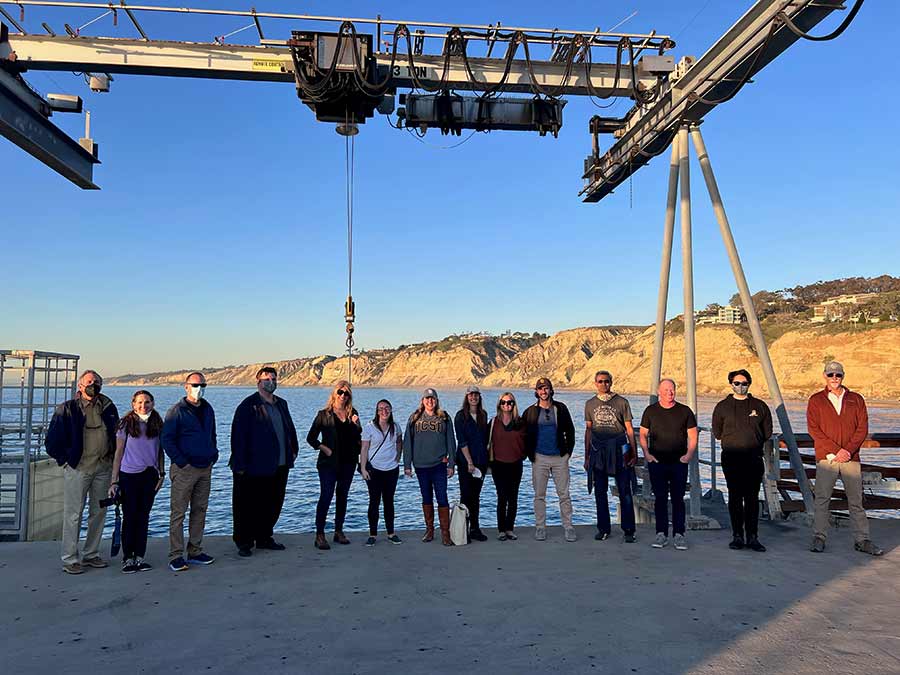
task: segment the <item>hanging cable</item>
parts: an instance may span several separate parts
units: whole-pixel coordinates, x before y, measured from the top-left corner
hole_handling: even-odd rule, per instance
[[[812,41],[830,41],[840,36],[852,22],[863,5],[864,0],[857,0],[844,20],[832,33],[822,36],[813,36],[799,29],[787,15],[785,12],[780,12],[778,16],[791,31],[800,38]]]
[[[347,360],[348,372],[347,379],[352,385],[352,356],[354,341],[355,304],[352,297],[353,257],[353,197],[355,154],[355,134],[347,134],[345,138],[346,203],[347,219],[347,249],[348,271],[348,293],[345,305],[345,326],[347,335],[345,343],[347,348]],[[349,128],[350,120],[349,111],[345,111],[345,123]]]

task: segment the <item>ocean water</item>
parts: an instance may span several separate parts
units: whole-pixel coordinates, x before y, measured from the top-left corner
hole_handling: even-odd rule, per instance
[[[287,400],[302,449],[288,482],[285,502],[277,531],[294,533],[314,531],[315,506],[320,492],[315,465],[317,453],[304,439],[317,411],[324,406],[329,394],[329,388],[278,388],[277,394]],[[205,397],[215,410],[220,457],[214,468],[206,530],[207,534],[230,535],[232,526],[231,509],[232,478],[228,465],[232,416],[238,404],[256,389],[249,387],[209,386]],[[595,523],[594,496],[588,494],[586,474],[583,470],[583,408],[592,393],[581,391],[560,391],[555,398],[569,407],[576,425],[576,449],[570,465],[570,489],[575,524]],[[353,401],[363,423],[373,418],[376,401],[384,397],[392,403],[395,419],[402,426],[418,404],[421,394],[419,389],[397,388],[356,388]],[[395,501],[397,529],[418,529],[422,527],[420,491],[415,477],[404,479],[402,470]],[[356,473],[351,487],[345,531],[367,530],[366,512],[368,497],[365,481]],[[870,432],[900,432],[900,406],[870,404]],[[169,501],[169,480],[157,496],[151,516],[150,530],[151,536],[162,536],[168,533]],[[534,524],[530,463],[526,460],[520,493],[517,526],[526,527]],[[495,492],[491,478],[487,475],[482,493],[481,526],[487,533],[495,530]],[[184,394],[183,387],[147,387],[154,394],[158,411],[162,414]],[[109,386],[102,390],[116,403],[121,415],[130,410],[131,397],[136,388]],[[438,389],[441,405],[452,415],[461,407],[465,394],[464,389]],[[790,401],[786,406],[795,432],[805,432],[805,401]],[[864,451],[864,460],[900,466],[900,454],[892,451]],[[717,398],[701,398],[698,402],[700,427],[708,426]],[[560,519],[553,484],[548,487],[548,525],[559,525]],[[636,428],[648,400],[646,395],[625,395],[631,403]],[[483,396],[488,413],[492,415],[503,389],[482,389]],[[535,400],[532,390],[513,389],[521,411]],[[710,441],[708,432],[700,432],[700,456],[708,458]],[[451,503],[460,497],[456,476],[448,482]],[[709,467],[700,465],[704,493],[711,485]],[[717,488],[726,492],[723,476],[719,470]],[[611,512],[615,523],[617,500],[610,497]],[[326,529],[332,530],[333,504]],[[108,518],[108,530],[113,518],[111,509]]]

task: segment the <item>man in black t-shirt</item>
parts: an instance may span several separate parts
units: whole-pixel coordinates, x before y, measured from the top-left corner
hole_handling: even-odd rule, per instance
[[[639,438],[655,496],[655,517],[657,535],[651,547],[662,548],[668,544],[668,498],[671,493],[672,509],[672,527],[675,549],[686,550],[685,527],[686,518],[684,501],[688,472],[688,466],[697,448],[698,432],[695,414],[689,407],[675,401],[675,382],[667,378],[660,381],[658,389],[658,402],[645,409],[641,421]]]
[[[728,505],[734,540],[729,545],[734,551],[747,547],[759,552],[765,552],[765,548],[758,540],[759,493],[764,470],[763,446],[772,435],[772,417],[768,406],[762,401],[753,397],[748,391],[752,378],[747,370],[742,369],[729,372],[728,380],[734,392],[716,405],[712,418],[712,432],[722,445],[721,462],[729,494]],[[747,538],[745,545],[744,533]]]

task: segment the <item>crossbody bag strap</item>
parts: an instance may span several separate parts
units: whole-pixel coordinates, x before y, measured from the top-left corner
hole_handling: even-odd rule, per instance
[[[381,442],[375,452],[369,457],[368,456],[368,461],[371,462],[380,450],[384,444],[388,436],[388,434],[384,434]],[[395,431],[392,428],[391,432]]]

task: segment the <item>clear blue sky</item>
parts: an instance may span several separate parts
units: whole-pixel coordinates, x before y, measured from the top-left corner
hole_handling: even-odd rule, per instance
[[[342,351],[346,269],[343,142],[330,125],[318,124],[289,85],[117,76],[109,95],[92,94],[74,75],[31,73],[28,79],[41,91],[79,92],[93,112],[93,131],[104,163],[94,170],[101,192],[83,192],[1,138],[0,163],[5,168],[0,247],[0,346],[81,353],[83,365],[108,374],[225,365]],[[554,331],[583,325],[648,324],[654,321],[668,156],[658,157],[627,184],[598,204],[584,204],[577,198],[583,159],[591,147],[586,123],[595,110],[589,102],[570,98],[559,139],[509,131],[478,135],[454,151],[438,148],[452,142],[432,130],[423,144],[376,116],[357,137],[355,283],[359,346],[368,348],[416,342],[468,330]],[[891,125],[899,103],[894,48],[884,30],[900,20],[897,2],[869,2],[843,37],[830,43],[800,42],[768,67],[732,101],[710,114],[703,129],[752,290],[779,288],[844,276],[898,274],[900,169]],[[712,0],[575,2],[558,4],[528,1],[485,10],[484,2],[255,2],[258,9],[428,20],[606,29],[637,10],[622,30],[668,32],[679,42],[674,55],[701,55],[752,3]],[[696,305],[726,301],[736,291],[696,163],[693,170]],[[244,19],[171,21],[144,18],[152,36],[204,40],[245,25]],[[26,25],[35,32],[45,17],[58,28],[73,15],[28,9]],[[678,253],[676,248],[669,315],[682,312]],[[82,119],[57,114],[54,119],[78,138]],[[91,34],[130,34],[124,21],[114,30],[107,20]],[[253,3],[218,0],[210,6],[245,8]],[[830,30],[841,18],[833,17],[816,32]],[[624,114],[629,104],[623,100],[611,114]]]

